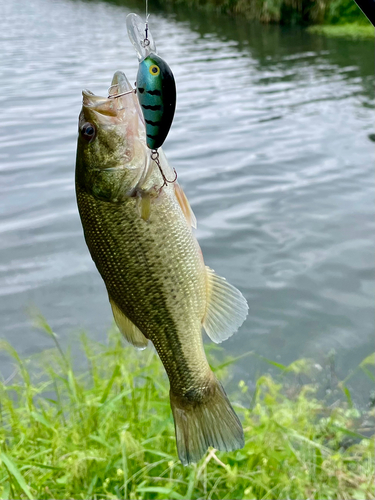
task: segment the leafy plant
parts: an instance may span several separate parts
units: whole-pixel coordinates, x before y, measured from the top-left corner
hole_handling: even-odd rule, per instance
[[[82,371],[77,369],[70,351],[63,351],[56,335],[40,316],[37,322],[56,344],[54,348],[30,359],[22,360],[9,344],[2,342],[0,347],[6,350],[16,363],[17,371],[10,379],[0,384],[0,498],[50,499],[69,498],[178,499],[293,499],[302,498],[331,499],[374,499],[373,474],[373,439],[360,426],[373,417],[373,411],[361,412],[344,401],[340,406],[328,407],[316,396],[316,387],[310,384],[299,385],[291,394],[288,377],[310,372],[310,361],[298,361],[287,367],[269,360],[264,360],[280,370],[280,377],[261,376],[251,391],[242,380],[231,398],[244,426],[246,443],[243,449],[228,454],[211,449],[197,466],[182,467],[176,456],[174,429],[169,403],[168,383],[160,361],[151,349],[140,353],[129,347],[124,347],[119,332],[110,331],[107,345],[93,342],[85,335],[81,335],[81,346],[87,368]],[[210,364],[223,376],[235,360],[215,361],[216,349],[209,349]],[[359,370],[367,369],[372,375],[373,357],[361,362]]]

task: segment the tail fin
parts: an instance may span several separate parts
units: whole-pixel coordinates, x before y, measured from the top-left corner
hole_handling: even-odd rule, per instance
[[[171,389],[170,393],[172,413],[174,417],[177,447],[179,457],[182,464],[187,465],[200,460],[210,446],[222,451],[231,451],[242,448],[244,444],[243,430],[241,424],[230,403],[222,386],[217,380],[213,378],[211,388],[207,397],[198,402],[185,397],[175,395]]]

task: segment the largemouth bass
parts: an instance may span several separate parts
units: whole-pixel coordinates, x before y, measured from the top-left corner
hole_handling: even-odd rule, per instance
[[[173,178],[173,172],[160,148],[160,167],[151,159],[146,144],[145,126],[137,98],[134,93],[111,98],[132,88],[123,73],[116,72],[113,79],[110,98],[96,96],[88,91],[83,91],[83,105],[80,115],[76,167],[76,190],[78,206],[87,245],[98,270],[105,282],[115,321],[126,339],[136,347],[143,348],[151,341],[160,357],[170,381],[170,399],[175,425],[176,439],[179,458],[184,465],[200,460],[210,445],[220,450],[232,451],[244,446],[242,426],[223,389],[208,365],[202,342],[202,325],[213,342],[220,342],[231,336],[246,319],[248,307],[245,299],[239,291],[205,265],[199,245],[192,231],[195,219],[185,195],[177,183],[164,184],[161,169],[166,177]]]

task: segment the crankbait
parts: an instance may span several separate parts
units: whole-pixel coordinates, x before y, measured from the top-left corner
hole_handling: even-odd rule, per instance
[[[136,51],[139,62],[139,66],[136,81],[136,92],[142,111],[145,122],[147,139],[146,140],[147,146],[154,151],[161,147],[165,140],[169,132],[173,120],[176,103],[176,88],[173,73],[168,65],[156,52],[156,47],[153,39],[148,27],[147,16],[145,25],[139,16],[133,13],[128,15],[126,20],[129,37]]]

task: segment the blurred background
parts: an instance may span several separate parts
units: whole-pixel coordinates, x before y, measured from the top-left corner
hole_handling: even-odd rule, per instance
[[[267,16],[248,11],[239,16],[167,2],[164,6],[150,2],[150,26],[160,54],[170,65],[176,78],[178,97],[175,119],[164,148],[198,219],[197,235],[207,264],[243,292],[250,305],[249,317],[238,333],[222,345],[233,357],[250,350],[285,365],[301,357],[313,358],[318,370],[329,365],[338,378],[343,378],[374,350],[374,183],[373,168],[374,48],[371,39],[332,38],[310,31],[296,22],[325,21],[321,12],[283,5]],[[105,288],[86,247],[75,201],[74,174],[77,125],[83,87],[104,96],[115,71],[121,68],[132,82],[136,79],[137,59],[126,32],[125,19],[129,11],[144,15],[143,1],[0,0],[3,25],[0,35],[0,335],[26,356],[51,346],[51,340],[33,328],[28,309],[39,309],[63,343],[73,334],[85,329],[93,339],[104,340],[113,320]],[[250,383],[261,369],[258,357],[240,359],[235,368],[235,377]],[[369,400],[371,383],[353,376],[350,383],[363,405]],[[10,360],[0,352],[0,374],[6,378],[13,369]],[[256,18],[283,23],[266,24],[248,19]]]

